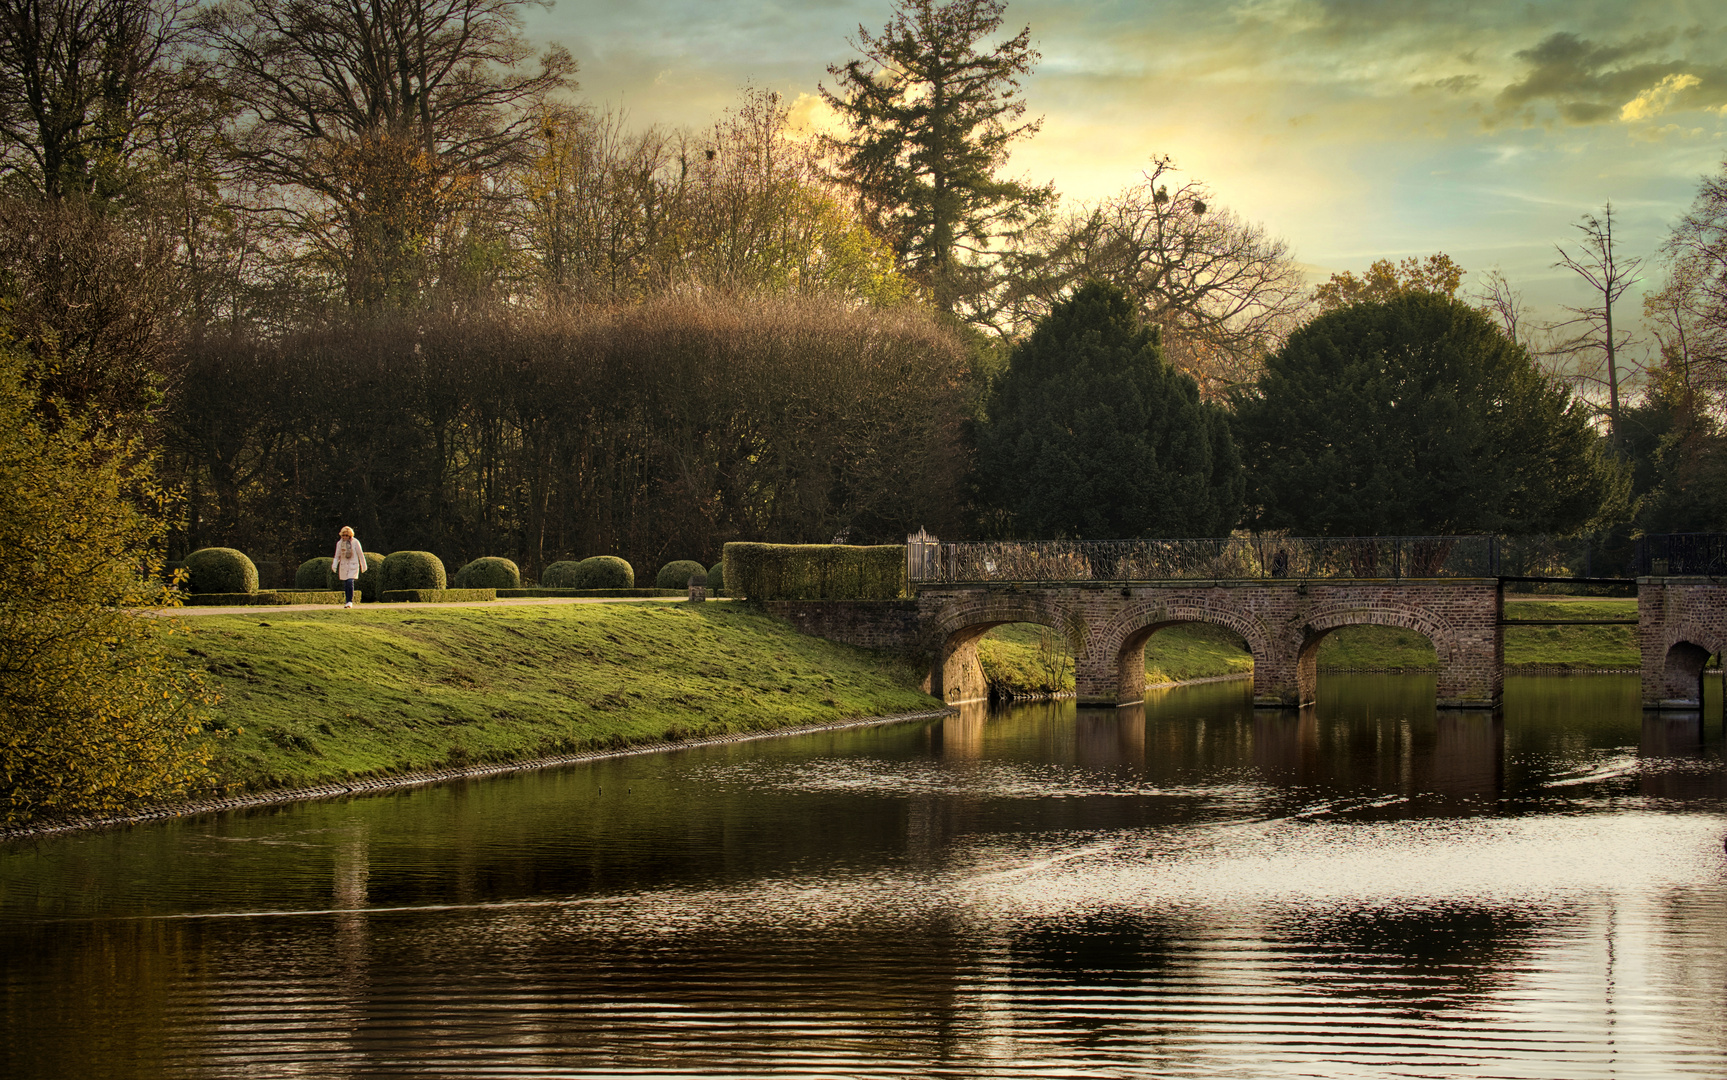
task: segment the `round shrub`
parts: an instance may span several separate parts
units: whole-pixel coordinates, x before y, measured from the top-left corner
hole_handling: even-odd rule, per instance
[[[511,560],[499,557],[484,557],[465,564],[456,574],[454,584],[456,588],[478,588],[511,589],[520,587],[520,572],[518,566]]]
[[[315,557],[301,563],[295,571],[294,580],[294,589],[311,591],[328,589],[330,574],[328,557]]]
[[[685,589],[691,576],[695,574],[707,574],[706,568],[698,562],[687,560],[677,560],[668,563],[660,569],[655,579],[655,587],[661,589]]]
[[[724,590],[723,571],[723,559],[708,570],[708,591],[710,595],[722,595]]]
[[[382,553],[364,552],[367,570],[361,573],[356,582],[356,587],[363,601],[381,601],[382,578],[383,568],[388,556]],[[340,589],[341,585],[332,572],[329,576],[331,589]]]
[[[443,565],[436,555],[422,551],[401,551],[390,554],[383,562],[380,583],[382,592],[411,589],[443,589],[447,587],[447,576]]]
[[[576,571],[581,564],[577,561],[567,560],[555,562],[545,567],[540,576],[539,585],[544,588],[575,588]]]
[[[186,559],[186,568],[190,576],[190,590],[195,593],[254,593],[258,591],[258,572],[252,561],[240,551],[230,548],[212,547],[192,552]]]
[[[616,556],[597,556],[580,561],[573,575],[575,583],[570,587],[580,589],[621,589],[634,587],[635,577],[633,567],[626,561]]]

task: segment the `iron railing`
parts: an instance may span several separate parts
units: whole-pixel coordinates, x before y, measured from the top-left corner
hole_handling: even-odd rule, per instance
[[[1691,534],[1650,534],[1638,539],[1635,558],[1635,572],[1637,576],[1699,576],[1718,577],[1727,576],[1727,534],[1695,533]]]
[[[922,532],[908,539],[908,576],[914,581],[931,583],[1005,581],[1130,581],[1365,578],[1374,579],[1492,577],[1500,574],[1500,538],[1476,536],[1326,538],[1236,537],[1213,539],[1151,539],[1092,542],[1051,541],[942,543]]]

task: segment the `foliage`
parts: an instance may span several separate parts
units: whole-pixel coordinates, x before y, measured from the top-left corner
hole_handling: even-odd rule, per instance
[[[724,564],[723,559],[707,569],[709,595],[713,596],[726,595],[725,591],[723,570]]]
[[[829,139],[843,178],[856,190],[873,229],[889,239],[909,275],[929,290],[939,311],[952,311],[979,292],[987,255],[996,237],[1020,230],[1055,197],[1051,187],[1035,187],[997,177],[1012,143],[1036,133],[1042,121],[1024,121],[1025,104],[1017,88],[1039,58],[1029,41],[1030,28],[984,49],[979,44],[1000,28],[1006,4],[1000,0],[897,0],[893,17],[878,36],[860,26],[855,44],[862,58],[828,68],[837,88],[820,87],[820,93],[850,129],[846,137]]]
[[[899,539],[922,524],[952,536],[963,518],[968,457],[963,426],[971,407],[966,354],[954,336],[914,309],[874,310],[828,300],[682,296],[627,307],[535,313],[494,310],[415,320],[381,317],[268,339],[207,336],[188,351],[183,387],[164,426],[164,476],[187,492],[191,520],[178,548],[220,544],[287,555],[286,563],[325,553],[335,526],[351,523],[365,544],[433,551],[451,567],[485,554],[512,558],[531,579],[561,557],[611,551],[638,565],[658,567],[668,553],[713,560],[724,541],[745,536],[788,541],[827,540],[847,524],[859,540]]]
[[[329,588],[330,568],[330,558],[322,556],[315,556],[299,564],[294,576],[294,588],[301,590],[324,590]]]
[[[1201,400],[1194,380],[1163,363],[1155,330],[1140,323],[1132,300],[1118,287],[1093,281],[1056,306],[1010,357],[1008,369],[992,390],[977,437],[980,480],[988,503],[1008,513],[1021,535],[1037,538],[1103,539],[1227,535],[1239,516],[1243,491],[1240,462],[1222,408]]]
[[[688,580],[694,574],[707,575],[707,569],[703,564],[689,560],[677,560],[668,563],[659,570],[655,578],[655,587],[662,589],[678,589],[687,588]]]
[[[829,544],[792,545],[733,542],[725,545],[721,569],[728,596],[753,600],[879,600],[900,598],[907,590],[905,547],[898,545],[861,546]]]
[[[410,588],[395,590],[386,590],[380,599],[386,603],[463,603],[488,602],[497,599],[496,590],[492,588]]]
[[[560,47],[549,48],[534,66],[519,23],[526,0],[410,0],[392,4],[300,4],[287,0],[238,0],[204,9],[200,26],[216,59],[216,73],[245,109],[246,124],[234,144],[251,182],[276,193],[274,218],[342,284],[346,304],[360,308],[416,303],[429,291],[460,291],[465,265],[484,257],[484,217],[475,213],[498,190],[494,180],[527,156],[535,102],[570,86],[575,64]]]
[[[1219,205],[1210,189],[1198,181],[1177,182],[1172,159],[1158,155],[1139,184],[1093,207],[1080,207],[1034,230],[1012,257],[1013,267],[998,323],[1007,329],[1028,329],[1065,295],[1088,280],[1101,280],[1120,286],[1137,302],[1142,319],[1161,328],[1164,359],[1197,380],[1207,397],[1256,376],[1264,354],[1281,343],[1307,308],[1308,291],[1285,243]]]
[[[633,568],[629,562],[617,556],[594,556],[580,561],[568,575],[570,583],[567,587],[579,589],[625,589],[634,587],[635,577]]]
[[[1235,425],[1251,484],[1252,521],[1257,527],[1315,536],[1428,535],[1475,533],[1566,533],[1625,514],[1629,477],[1590,426],[1588,408],[1541,374],[1522,347],[1508,340],[1483,312],[1436,293],[1415,291],[1382,303],[1351,304],[1321,316],[1291,336],[1253,389],[1235,395]]]
[[[196,593],[253,593],[258,591],[259,580],[257,569],[250,559],[238,550],[222,547],[212,547],[197,550],[189,554],[185,561],[188,574],[190,591]]]
[[[466,564],[458,570],[453,583],[457,589],[491,589],[518,588],[522,585],[519,567],[511,560],[499,557],[483,557]]]
[[[1383,303],[1417,292],[1427,292],[1454,299],[1465,271],[1443,252],[1420,259],[1410,257],[1395,265],[1389,260],[1376,260],[1361,279],[1348,272],[1334,275],[1315,289],[1315,300],[1322,313],[1359,303]]]
[[[213,700],[201,679],[168,660],[169,639],[179,632],[175,621],[136,615],[136,609],[172,605],[173,592],[150,580],[160,570],[161,494],[152,478],[148,459],[134,442],[94,431],[73,415],[51,430],[32,415],[35,402],[21,380],[22,357],[8,350],[0,361],[0,821],[15,825],[37,819],[119,811],[181,794],[200,781],[208,751],[200,727]]]
[[[1661,349],[1662,365],[1678,378],[1685,393],[1699,395],[1717,410],[1727,390],[1727,160],[1718,172],[1703,179],[1696,199],[1687,214],[1676,224],[1661,248],[1661,261],[1667,277],[1662,289],[1645,296],[1645,320],[1652,325]]]
[[[577,587],[573,583],[576,579],[576,570],[580,563],[576,560],[566,560],[552,563],[541,572],[539,584],[546,589],[572,589]]]
[[[383,593],[400,590],[419,589],[445,589],[448,584],[446,573],[442,561],[430,551],[393,551],[383,562],[380,575],[380,588]]]

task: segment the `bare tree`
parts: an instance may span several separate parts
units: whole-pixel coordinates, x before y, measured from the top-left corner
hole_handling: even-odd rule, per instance
[[[1584,307],[1566,307],[1574,316],[1559,327],[1573,329],[1574,335],[1561,349],[1578,360],[1591,352],[1599,355],[1599,367],[1586,368],[1579,364],[1579,375],[1586,380],[1606,383],[1610,433],[1616,445],[1619,441],[1621,408],[1620,352],[1633,340],[1631,334],[1615,328],[1613,306],[1637,281],[1642,259],[1620,257],[1613,234],[1614,212],[1609,200],[1599,216],[1587,212],[1575,227],[1582,235],[1575,254],[1556,244],[1560,260],[1552,265],[1572,270],[1588,284],[1600,302]]]
[[[1675,225],[1660,253],[1668,275],[1663,289],[1645,297],[1645,315],[1660,345],[1664,365],[1678,365],[1688,391],[1701,385],[1717,395],[1727,391],[1727,163],[1719,173],[1704,178],[1692,209]]]
[[[363,308],[417,297],[461,262],[461,244],[475,235],[461,215],[496,196],[490,178],[522,160],[535,130],[534,103],[571,86],[575,63],[561,46],[546,49],[534,70],[524,70],[532,51],[520,31],[520,9],[530,0],[335,0],[311,4],[285,0],[229,0],[207,11],[201,23],[219,60],[219,71],[246,111],[237,153],[255,180],[279,194],[269,207],[330,264],[343,283],[348,304]]]
[[[1143,318],[1162,327],[1165,357],[1198,380],[1209,397],[1255,376],[1261,358],[1295,328],[1308,305],[1308,291],[1284,241],[1217,205],[1210,188],[1196,180],[1177,182],[1175,164],[1166,156],[1157,156],[1139,184],[1093,208],[1081,208],[1035,234],[1029,244],[1016,255],[1017,271],[997,325],[1022,329],[1048,311],[1067,291],[1085,280],[1098,279],[1118,285],[1137,301]]]
[[[186,41],[189,0],[0,0],[0,169],[18,190],[47,198],[82,196],[104,201],[122,196],[132,181],[137,153],[146,146],[157,113],[178,107],[173,71],[178,52]]]

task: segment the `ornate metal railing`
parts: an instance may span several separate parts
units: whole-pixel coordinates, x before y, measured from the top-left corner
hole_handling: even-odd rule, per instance
[[[943,543],[921,531],[907,539],[908,576],[913,582],[962,583],[1001,581],[1160,581],[1183,580],[1473,578],[1505,575],[1582,576],[1576,555],[1565,543],[1536,538],[1465,536],[1313,538],[1246,536],[1211,539],[1151,539],[1093,542],[1048,541]]]
[[[1718,577],[1727,576],[1727,534],[1695,533],[1691,534],[1650,534],[1638,539],[1635,560],[1635,573],[1639,576],[1701,576]]]

